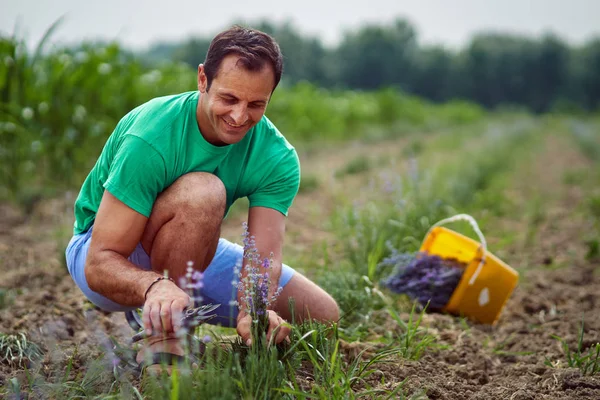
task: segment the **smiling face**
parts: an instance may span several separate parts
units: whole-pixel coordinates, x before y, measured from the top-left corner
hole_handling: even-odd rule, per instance
[[[260,121],[264,114],[275,84],[275,78],[273,69],[267,62],[259,71],[250,71],[246,69],[238,62],[239,56],[232,54],[224,58],[218,71],[209,88],[203,65],[198,67],[198,87],[200,94],[197,111],[197,119],[201,133],[208,142],[216,146],[221,146],[236,143],[243,139],[247,132]]]

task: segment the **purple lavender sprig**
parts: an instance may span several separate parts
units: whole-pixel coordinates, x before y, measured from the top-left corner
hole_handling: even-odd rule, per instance
[[[245,276],[240,270],[237,289],[242,293],[240,306],[242,310],[252,317],[252,334],[254,343],[262,340],[262,336],[266,331],[268,327],[268,315],[267,310],[271,308],[282,291],[282,287],[280,287],[270,296],[270,288],[272,287],[271,274],[273,262],[273,254],[268,258],[261,259],[255,244],[255,238],[249,234],[247,223],[243,223],[244,230],[243,236],[245,267],[244,265]]]
[[[203,273],[193,268],[193,261],[187,261],[187,267],[186,274],[180,278],[179,286],[183,289],[188,292],[194,303],[194,307],[198,307],[202,303],[203,297],[202,299],[201,291],[203,287]]]

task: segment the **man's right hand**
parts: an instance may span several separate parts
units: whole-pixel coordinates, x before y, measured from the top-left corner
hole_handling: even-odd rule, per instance
[[[184,309],[192,304],[192,300],[189,295],[177,286],[174,282],[164,279],[154,284],[147,293],[146,300],[143,307],[142,318],[147,335],[159,335],[177,332],[181,327],[181,321]]]

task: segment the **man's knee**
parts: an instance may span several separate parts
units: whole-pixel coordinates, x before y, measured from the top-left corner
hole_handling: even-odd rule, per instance
[[[216,216],[222,218],[224,214],[226,205],[226,190],[222,181],[216,176],[212,174],[203,172],[193,172],[181,176],[160,195],[157,201],[161,202],[162,207],[168,207],[176,213],[182,213],[189,214],[198,212],[204,214],[208,213]]]

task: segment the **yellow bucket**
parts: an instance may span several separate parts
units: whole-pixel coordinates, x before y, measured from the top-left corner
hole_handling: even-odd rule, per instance
[[[485,239],[476,222],[470,215],[460,214],[438,222],[429,231],[423,241],[419,251],[449,259],[455,259],[467,265],[459,283],[443,311],[456,315],[461,315],[481,323],[492,324],[496,323],[504,306],[517,284],[519,277],[518,273],[508,265],[488,251]],[[442,224],[463,220],[469,222],[479,237],[480,243],[449,229],[441,227]]]

